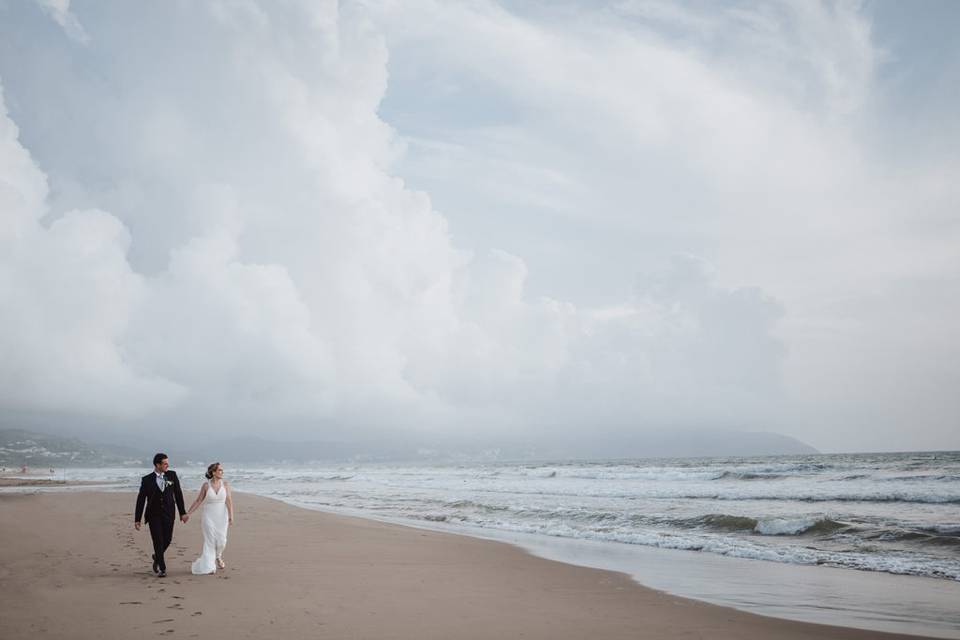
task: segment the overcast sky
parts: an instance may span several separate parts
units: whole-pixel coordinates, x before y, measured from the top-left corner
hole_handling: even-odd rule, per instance
[[[128,434],[149,429],[340,439],[373,433],[543,438],[690,427],[768,431],[791,435],[825,451],[960,448],[960,56],[958,2],[486,2],[333,2],[0,0],[0,423],[48,426],[66,432],[91,426]]]

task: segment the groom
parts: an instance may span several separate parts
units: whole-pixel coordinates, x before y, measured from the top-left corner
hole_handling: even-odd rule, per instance
[[[178,477],[174,471],[169,470],[169,463],[167,455],[163,453],[157,453],[154,457],[154,471],[142,478],[136,505],[134,526],[139,531],[141,527],[140,521],[142,515],[149,526],[154,548],[153,563],[153,571],[160,577],[166,577],[166,567],[163,554],[171,543],[176,512],[175,507],[179,511],[181,522],[186,523],[188,519],[184,505],[183,495]]]

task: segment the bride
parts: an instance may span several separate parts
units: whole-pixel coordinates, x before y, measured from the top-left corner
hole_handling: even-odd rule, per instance
[[[192,563],[192,574],[211,574],[226,567],[221,556],[226,544],[228,526],[233,524],[233,506],[230,488],[227,482],[223,480],[224,471],[222,465],[218,462],[210,465],[205,475],[208,481],[203,484],[197,498],[187,511],[188,516],[204,502],[202,517],[203,547],[200,557]]]

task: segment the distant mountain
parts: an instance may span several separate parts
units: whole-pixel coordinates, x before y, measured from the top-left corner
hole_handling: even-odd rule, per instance
[[[616,433],[605,434],[600,433],[590,440],[576,443],[577,458],[676,458],[699,457],[738,457],[780,455],[808,455],[820,453],[817,449],[792,437],[770,432],[754,432],[719,429],[666,429],[643,431],[628,434]]]
[[[181,441],[173,441],[155,450],[108,444],[91,443],[80,439],[21,429],[0,429],[0,466],[15,468],[25,465],[29,467],[81,467],[126,466],[151,467],[153,454],[161,450],[169,456],[174,466],[189,464],[207,464],[214,461],[237,463],[259,463],[352,462],[375,461],[410,457],[409,451],[386,450],[361,444],[319,441],[284,442],[252,437],[244,437],[199,444]]]
[[[1,429],[0,434],[0,465],[14,468],[24,465],[31,467],[90,467],[135,465],[142,466],[147,457],[142,452],[127,448],[108,445],[90,444],[76,438],[70,438],[20,429]]]
[[[438,446],[421,452],[434,459],[471,460],[594,460],[617,459],[722,457],[746,457],[780,455],[804,455],[819,454],[818,450],[794,438],[780,434],[723,430],[673,430],[639,432],[626,434],[617,432],[559,436],[548,442],[507,443],[500,445],[493,443],[477,443],[473,446]]]
[[[817,454],[817,450],[793,438],[774,433],[716,430],[671,429],[662,431],[600,432],[555,437],[547,441],[509,442],[480,438],[436,438],[429,441],[384,437],[375,441],[359,442],[325,441],[279,441],[256,437],[239,437],[196,444],[191,441],[175,441],[161,450],[169,455],[173,465],[206,464],[216,461],[241,464],[272,463],[410,462],[431,463],[540,460],[716,457]],[[95,443],[20,429],[0,429],[0,465],[9,467],[30,466],[134,466],[149,467],[155,451]]]
[[[816,449],[794,438],[774,433],[721,430],[673,430],[630,433],[601,433],[556,438],[548,442],[506,442],[482,439],[389,440],[361,443],[318,441],[283,442],[251,437],[217,441],[206,448],[205,457],[194,452],[187,457],[192,461],[212,461],[206,458],[214,455],[218,461],[247,463],[262,462],[451,462],[524,460],[720,457],[818,454]]]

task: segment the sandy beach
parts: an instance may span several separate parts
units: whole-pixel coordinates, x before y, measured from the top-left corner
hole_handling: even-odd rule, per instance
[[[778,620],[685,599],[639,586],[625,575],[536,558],[512,545],[296,508],[274,500],[243,494],[237,496],[238,512],[225,555],[227,569],[213,576],[191,576],[188,565],[200,549],[199,523],[178,524],[168,558],[168,578],[156,578],[151,571],[149,534],[132,529],[133,494],[86,492],[0,495],[0,608],[4,640],[27,638],[92,638],[161,635],[198,638],[213,634],[242,638],[306,637],[347,638],[842,638],[913,637]]]

